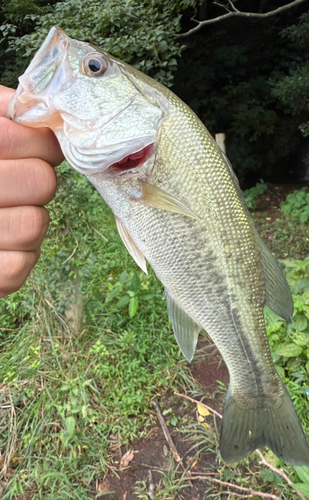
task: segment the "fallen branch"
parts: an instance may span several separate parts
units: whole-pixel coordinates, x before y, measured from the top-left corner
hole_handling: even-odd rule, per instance
[[[259,18],[267,18],[271,17],[291,8],[300,5],[308,0],[295,0],[283,6],[277,8],[271,11],[263,13],[247,12],[243,12],[238,10],[230,0],[229,1],[229,7],[217,1],[213,2],[228,11],[227,13],[212,19],[208,19],[203,21],[199,21],[195,19],[191,19],[199,24],[185,33],[175,35],[175,38],[183,38],[189,36],[199,30],[204,26],[215,23],[220,22],[224,19],[234,17]]]
[[[230,483],[214,478],[210,477],[206,474],[205,475],[195,476],[190,477],[190,480],[202,479],[211,481],[237,490],[246,491],[250,494],[241,497],[245,498],[249,498],[254,496],[258,496],[264,498],[275,500],[281,500],[281,498],[275,495],[269,493],[265,493],[258,491],[253,490],[253,488],[249,488],[240,486]],[[224,491],[220,493],[230,494],[233,494],[239,496],[235,492],[227,491]],[[185,477],[184,479],[189,479],[189,478]]]
[[[140,466],[140,467],[144,467],[153,470],[166,471],[167,473],[170,469],[168,468],[160,467],[144,463],[138,462],[135,460],[134,459],[134,464]],[[212,476],[212,475],[215,476],[219,475],[219,472],[216,472],[212,473],[207,473],[207,475]],[[201,472],[190,471],[190,474],[201,474]],[[179,474],[183,474],[183,472],[181,471],[175,470],[174,472]]]
[[[259,449],[255,449],[256,453],[260,456],[261,460],[259,463],[264,465],[281,476],[288,484],[292,486],[302,500],[307,500],[305,496],[298,490],[293,486],[293,483],[283,470],[276,467],[267,462],[265,458]],[[180,397],[187,399],[192,402],[203,406],[216,415],[222,419],[222,415],[215,410],[210,407],[199,401],[182,394],[174,392],[174,394]],[[248,498],[258,494],[257,492],[250,493],[249,495],[242,496],[242,498]],[[220,482],[220,483],[232,486],[230,483],[223,483],[218,480],[213,479],[216,482]],[[277,498],[279,497],[268,495],[269,498]],[[267,499],[267,495],[261,493],[260,496],[265,496]],[[196,480],[196,476],[191,478]],[[244,490],[250,490],[245,488]],[[234,487],[237,488],[236,484]],[[211,478],[208,479],[212,480]],[[224,492],[227,493],[229,492]]]
[[[262,464],[266,466],[273,471],[278,474],[285,479],[285,481],[295,489],[302,500],[307,500],[305,496],[298,490],[294,488],[293,483],[283,470],[276,467],[267,462],[267,461],[261,452],[257,449],[256,451],[260,457],[262,461],[258,463]]]
[[[155,398],[152,402],[155,409],[162,429],[165,437],[169,445],[175,459],[177,463],[181,462],[181,460],[180,456],[177,451],[176,447],[173,441],[163,417],[156,399]]]
[[[204,407],[214,414],[218,416],[218,417],[222,419],[222,415],[218,412],[207,405],[197,400],[191,398],[185,395],[175,392],[174,391],[174,395],[176,395],[180,397],[184,398],[190,401],[200,405]]]
[[[150,469],[148,474],[149,478],[148,480],[149,482],[149,486],[147,494],[151,500],[154,500],[154,493],[155,487],[152,478],[152,474]]]
[[[78,241],[74,233],[73,234],[73,235],[76,241],[76,245],[73,251],[69,257],[63,261],[61,265],[63,265],[67,263],[74,255],[79,245]]]

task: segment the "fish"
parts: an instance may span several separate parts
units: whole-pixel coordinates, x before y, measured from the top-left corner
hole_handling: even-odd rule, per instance
[[[288,284],[278,264],[256,230],[245,203],[237,178],[227,157],[194,112],[169,89],[134,68],[88,43],[71,39],[60,27],[53,27],[23,75],[19,79],[19,85],[8,106],[7,117],[28,127],[49,127],[55,134],[70,165],[88,178],[114,213],[118,230],[125,246],[140,268],[147,273],[147,262],[164,286],[168,313],[178,345],[188,362],[192,361],[200,331],[205,330],[218,348],[229,370],[230,382],[224,405],[220,437],[220,453],[226,463],[237,463],[257,449],[266,445],[287,464],[309,465],[309,445],[288,392],[273,363],[268,341],[263,312],[265,305],[286,321],[290,321],[293,314],[293,300]]]

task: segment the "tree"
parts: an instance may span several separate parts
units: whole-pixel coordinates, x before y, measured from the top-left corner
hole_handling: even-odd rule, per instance
[[[299,106],[289,101],[292,96],[292,82],[295,86],[299,71],[306,75],[307,50],[289,35],[290,31],[287,26],[292,26],[293,33],[298,30],[298,18],[309,2],[302,2],[298,7],[287,9],[279,15],[269,17],[251,16],[229,16],[216,23],[212,22],[220,17],[222,8],[208,1],[208,7],[199,18],[200,22],[211,21],[184,39],[189,47],[183,51],[175,78],[174,91],[194,109],[212,133],[225,132],[227,137],[226,141],[227,153],[242,183],[252,184],[260,179],[285,181],[298,179],[301,160],[297,160],[297,155],[304,142],[299,126],[305,119],[304,92],[298,94]],[[264,6],[266,10],[274,11],[285,2],[269,1]],[[238,10],[244,10],[248,5],[247,1],[237,0]],[[285,82],[285,99],[280,98],[278,91],[284,92],[280,82]],[[302,44],[306,29],[303,23],[303,29],[298,38]],[[191,19],[183,31],[189,33],[193,22]],[[258,10],[258,2],[250,3],[253,12]],[[292,73],[294,77],[293,82],[289,79]]]
[[[301,53],[301,56],[289,70],[289,74],[278,80],[273,82],[273,95],[279,98],[291,113],[293,115],[297,115],[307,117],[309,108],[309,13],[305,13],[300,16],[299,22],[282,31],[282,35],[293,42],[294,46],[298,48],[298,53]],[[309,121],[307,120],[298,126],[305,137],[309,136]]]
[[[181,30],[181,20],[183,11],[189,7],[194,8],[198,0],[142,0],[105,0],[103,4],[101,0],[69,0],[59,1],[53,4],[44,6],[40,0],[30,0],[26,7],[23,0],[15,0],[14,8],[8,3],[2,9],[2,16],[7,18],[0,28],[6,50],[6,66],[3,76],[4,81],[12,81],[20,72],[20,65],[17,72],[12,71],[9,58],[19,61],[19,54],[23,54],[25,68],[41,44],[52,26],[59,25],[73,38],[89,41],[124,61],[153,76],[166,85],[171,85],[173,72],[177,69],[177,59],[185,46],[175,39],[175,34]],[[22,19],[20,15],[22,9],[24,13],[29,9]]]
[[[2,83],[14,86],[53,24],[60,25],[71,37],[91,42],[170,86],[174,83],[174,91],[194,109],[212,133],[223,132],[227,133],[227,152],[240,179],[251,184],[260,178],[271,180],[280,174],[280,179],[296,176],[295,157],[304,140],[298,126],[305,134],[309,134],[309,126],[304,115],[308,109],[308,29],[308,14],[303,14],[309,4],[309,0],[251,0],[249,13],[247,0],[125,0],[50,0],[5,0],[0,9],[0,34],[0,68]]]

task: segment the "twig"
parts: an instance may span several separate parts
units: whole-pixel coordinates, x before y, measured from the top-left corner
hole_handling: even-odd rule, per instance
[[[45,424],[48,425],[52,425],[61,429],[63,429],[61,425],[55,422],[49,422]]]
[[[6,454],[5,454],[3,467],[0,473],[0,475],[6,475],[12,458],[15,452],[16,448],[15,449],[17,439],[16,422],[16,413],[12,396],[10,388],[9,390],[9,395],[11,403],[10,429],[7,446]]]
[[[152,474],[150,469],[148,474],[149,476],[149,486],[147,494],[151,500],[154,500],[154,491],[155,487],[153,482],[152,479]]]
[[[150,469],[164,471],[168,472],[170,469],[147,464],[145,463],[138,462],[133,459],[132,463],[136,464],[136,465]],[[200,472],[196,471],[190,471],[190,474],[201,474]],[[219,472],[215,472],[213,473],[207,473],[207,475],[219,475]],[[183,472],[175,470],[174,472],[176,473],[183,474]]]
[[[218,416],[218,417],[222,419],[222,415],[218,412],[207,405],[197,400],[191,398],[185,395],[175,392],[173,393],[178,396],[189,400],[190,401],[200,405],[206,408],[211,412]]]
[[[236,9],[233,3],[229,0],[229,4],[231,9],[226,5],[223,4],[216,1],[214,3],[224,8],[228,11],[227,13],[212,19],[208,19],[203,21],[199,21],[194,19],[194,21],[198,23],[195,27],[184,33],[179,34],[175,35],[175,38],[183,38],[189,36],[202,28],[203,26],[220,22],[224,19],[232,17],[260,18],[267,18],[278,14],[293,7],[297,6],[307,1],[308,0],[295,0],[283,6],[277,8],[268,12],[263,13],[247,12],[243,12]]]
[[[253,496],[252,494],[246,495],[242,495],[235,492],[227,491],[220,491],[220,495],[224,495],[222,494],[228,495],[232,494],[238,498],[252,498]]]
[[[219,484],[243,491],[247,491],[250,495],[246,497],[258,496],[269,499],[277,500],[281,500],[281,498],[275,495],[269,493],[265,493],[258,491],[253,490],[252,488],[248,488],[240,486],[230,483],[214,478],[210,477],[206,474],[207,475],[203,475],[191,477],[191,475],[190,474],[190,480],[202,479],[206,479]],[[222,492],[220,493],[233,494],[237,494],[234,492]],[[184,480],[189,479],[188,477],[183,478],[186,479]]]
[[[179,463],[184,473],[185,471],[186,473],[186,469],[182,460],[173,441],[166,424],[160,410],[158,403],[156,399],[155,398],[152,402],[155,409],[161,426],[165,437],[169,445],[174,457],[176,462]],[[193,486],[190,480],[188,480],[190,486],[193,487]]]
[[[90,223],[89,224],[89,225],[95,232],[101,236],[104,241],[108,242],[108,239],[99,231]]]
[[[54,305],[49,302],[45,297],[44,299],[51,309],[53,309],[54,312],[58,318],[64,325],[69,332],[70,330],[70,329],[68,325],[65,321],[57,311],[54,306]]]
[[[257,449],[256,451],[260,457],[261,458],[261,462],[258,463],[265,465],[270,469],[278,474],[285,479],[285,481],[295,489],[300,497],[303,499],[301,500],[307,500],[305,496],[298,490],[293,486],[293,483],[283,470],[284,469],[280,469],[272,465],[268,462],[267,461],[261,452]]]
[[[79,246],[78,241],[74,233],[73,234],[73,235],[76,241],[76,245],[73,251],[69,257],[65,260],[62,263],[62,265],[66,264],[74,255],[78,247]]]
[[[163,417],[156,399],[155,398],[152,402],[155,409],[161,426],[165,437],[169,445],[175,459],[177,463],[181,462],[181,460],[180,456],[177,451],[176,447],[173,441],[168,429]]]
[[[267,462],[265,458],[259,449],[255,449],[256,453],[260,456],[261,460],[260,464],[263,464],[273,471],[280,475],[290,485],[295,489],[302,500],[307,500],[305,496],[298,490],[293,486],[293,483],[283,470],[276,467]],[[222,415],[214,410],[210,407],[199,401],[182,394],[174,392],[175,395],[185,398],[197,404],[199,404],[205,407],[210,411],[217,415],[220,418],[222,418]],[[267,498],[266,494],[259,493],[254,491],[250,489],[242,488],[243,490],[250,491],[250,495],[241,496],[244,498],[248,498],[256,495],[264,496]],[[229,483],[225,483],[225,484],[239,489],[236,485],[234,486]],[[269,498],[277,498],[279,497],[268,495]],[[220,482],[220,484],[224,484],[219,480],[213,480],[216,482]],[[195,480],[197,476],[191,478]],[[228,493],[227,491],[223,493]]]

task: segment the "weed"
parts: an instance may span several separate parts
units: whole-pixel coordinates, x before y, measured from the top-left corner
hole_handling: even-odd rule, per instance
[[[286,215],[291,215],[295,217],[299,218],[301,223],[305,223],[309,221],[309,194],[306,187],[304,187],[299,190],[294,190],[294,192],[287,195],[285,202],[281,203],[281,208],[282,212]]]
[[[175,465],[173,458],[170,457],[168,465],[168,470],[159,470],[158,473],[163,477],[155,485],[152,481],[152,474],[150,472],[148,481],[139,481],[136,483],[135,490],[136,497],[141,500],[149,500],[150,497],[154,500],[160,500],[181,499],[181,491],[188,487],[189,480],[186,476],[187,471],[181,471],[181,463]]]
[[[270,345],[273,359],[278,372],[286,384],[289,390],[296,409],[306,428],[309,427],[308,409],[309,383],[309,270],[309,257],[303,261],[291,259],[285,259],[282,263],[284,266],[287,278],[290,285],[294,301],[294,315],[289,325],[268,309],[265,309],[265,316]]]
[[[262,180],[256,184],[256,186],[243,191],[243,195],[247,206],[249,209],[254,210],[256,209],[255,201],[258,196],[265,193],[267,190],[268,185]]]
[[[128,254],[117,233],[112,214],[86,179],[64,163],[59,169],[59,186],[56,198],[50,203],[51,223],[49,233],[43,245],[41,260],[21,290],[0,301],[0,447],[2,451],[0,465],[4,473],[9,471],[7,484],[1,493],[3,500],[15,499],[22,495],[38,500],[93,499],[92,484],[112,467],[114,447],[146,435],[156,418],[151,404],[152,397],[183,389],[194,395],[205,396],[205,388],[197,386],[177,345],[167,318],[166,303],[162,300],[163,290],[150,269],[148,277],[142,273]],[[307,429],[308,425],[308,326],[309,261],[285,261],[285,269],[294,294],[296,313],[291,325],[287,325],[270,313],[266,313],[270,341],[276,365],[287,384],[297,409]],[[197,457],[218,450],[218,436],[215,424],[210,428],[194,422],[191,415],[179,416],[174,409],[172,398],[168,399],[165,417],[177,434],[187,436]],[[217,458],[218,474],[224,480],[269,491],[275,486],[285,496],[285,489],[275,474],[270,477],[248,459],[234,469],[226,466]],[[181,498],[188,483],[184,472],[170,463],[167,470],[162,471],[154,493],[155,499]],[[74,300],[78,279],[84,300],[84,314],[81,328],[76,331],[68,319],[67,312]],[[136,484],[136,498],[148,498],[149,481]],[[305,483],[303,476],[287,468],[295,483]]]
[[[139,271],[118,237],[112,214],[88,181],[65,164],[60,167],[58,193],[49,206],[51,214],[51,227],[42,249],[42,258],[21,290],[0,301],[0,380],[2,384],[0,388],[0,446],[3,453],[0,464],[4,471],[9,467],[15,470],[2,498],[8,499],[21,492],[21,485],[36,498],[90,498],[90,482],[103,475],[109,466],[109,449],[115,436],[120,444],[146,434],[148,426],[154,423],[155,416],[150,403],[154,396],[171,388],[178,389],[189,376],[187,365],[183,360],[167,319],[166,304],[162,299],[163,291],[151,270],[148,277]],[[83,331],[74,332],[65,315],[72,301],[77,274],[80,280],[84,299]]]

